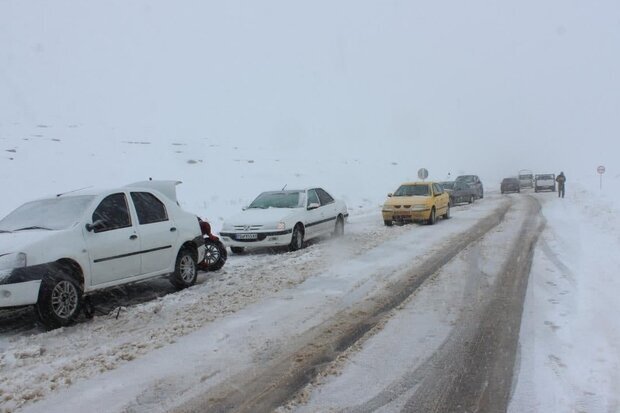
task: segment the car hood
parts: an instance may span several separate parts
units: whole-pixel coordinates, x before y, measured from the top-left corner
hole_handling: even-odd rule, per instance
[[[403,205],[407,205],[422,204],[426,203],[430,201],[431,197],[427,196],[411,196],[407,197],[391,197],[386,200],[385,203],[386,206]]]
[[[303,209],[301,208],[269,208],[265,209],[251,208],[243,211],[226,220],[225,225],[261,225],[273,223],[277,223],[285,219],[289,216]]]
[[[16,252],[25,252],[24,250],[33,244],[51,237],[51,236],[58,231],[50,230],[26,230],[10,233],[0,233],[0,255]]]

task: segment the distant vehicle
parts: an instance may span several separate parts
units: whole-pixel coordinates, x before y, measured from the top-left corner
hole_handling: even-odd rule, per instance
[[[512,178],[504,178],[501,183],[501,193],[503,194],[511,192],[516,193],[520,193],[520,189],[521,187],[520,182],[518,178],[510,177]]]
[[[476,198],[480,199],[484,198],[484,189],[482,183],[477,175],[461,175],[456,178],[455,182],[465,182],[469,185],[476,190]]]
[[[388,194],[388,198],[384,204],[382,211],[383,220],[386,226],[392,226],[394,222],[425,222],[432,226],[436,221],[437,216],[441,216],[447,220],[450,216],[450,208],[449,195],[437,182],[409,182],[403,184],[393,193]]]
[[[181,209],[177,202],[175,188],[179,181],[145,181],[110,190],[100,191],[82,191],[29,202],[19,207],[0,221],[0,307],[35,305],[36,313],[46,327],[55,328],[71,324],[77,317],[84,303],[84,297],[106,288],[118,286],[158,276],[170,276],[171,283],[180,289],[194,285],[197,276],[196,263],[203,260],[205,248],[199,224],[195,215]]]
[[[294,251],[303,248],[305,241],[316,237],[331,234],[337,237],[344,235],[345,220],[349,217],[345,201],[335,199],[326,191],[321,188],[309,188],[311,189],[290,190],[263,192],[242,212],[225,221],[220,235],[224,243],[230,245],[232,253],[241,253],[247,248],[258,248],[284,246],[288,246],[289,250]]]
[[[533,188],[534,186],[534,176],[532,172],[533,171],[523,169],[519,171],[518,178],[520,185],[521,188]]]
[[[438,182],[438,183],[444,190],[449,191],[453,189],[455,182],[456,181],[441,181],[443,182]]]
[[[535,192],[538,192],[546,190],[554,192],[556,191],[556,187],[555,174],[537,174],[535,177],[535,181],[534,186]]]
[[[456,205],[462,203],[473,203],[478,196],[478,189],[464,181],[455,182],[451,190],[448,190],[451,205]]]

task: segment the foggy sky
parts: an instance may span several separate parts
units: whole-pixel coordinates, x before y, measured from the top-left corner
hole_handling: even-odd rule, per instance
[[[337,153],[357,158],[407,159],[435,170],[506,175],[524,167],[544,172],[593,173],[598,164],[606,164],[611,173],[619,174],[620,134],[620,3],[616,1],[372,1],[134,1],[0,0],[0,135],[11,133],[15,124],[82,125],[107,137],[137,136],[151,139],[204,136],[216,141],[262,146],[294,156],[326,156]]]

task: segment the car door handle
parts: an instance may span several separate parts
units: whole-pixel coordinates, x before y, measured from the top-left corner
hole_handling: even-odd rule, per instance
[[[138,238],[138,236],[134,234],[130,236],[129,239],[134,240]]]
[[[175,232],[177,230],[176,227],[171,227],[170,230],[170,232]]]

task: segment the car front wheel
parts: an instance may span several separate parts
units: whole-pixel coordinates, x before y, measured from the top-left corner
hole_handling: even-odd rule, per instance
[[[177,257],[175,265],[175,270],[172,274],[170,280],[173,285],[179,289],[183,289],[191,286],[195,284],[197,277],[197,268],[196,259],[194,253],[188,249],[184,248],[180,250],[180,251]]]
[[[78,316],[82,305],[82,289],[78,282],[69,272],[60,266],[54,266],[48,275],[43,279],[40,287],[38,300],[35,306],[37,316],[41,322],[46,328],[51,329],[67,326],[73,323]]]
[[[431,212],[428,220],[427,221],[428,225],[434,225],[436,221],[436,211],[434,207],[431,210]]]
[[[304,237],[304,232],[303,227],[299,224],[294,227],[290,244],[289,245],[289,250],[291,251],[295,251],[300,249],[303,247]]]

